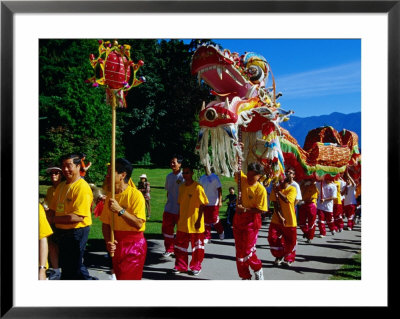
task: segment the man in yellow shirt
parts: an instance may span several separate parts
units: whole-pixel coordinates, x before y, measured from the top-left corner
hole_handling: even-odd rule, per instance
[[[142,194],[136,187],[132,187],[129,183],[132,171],[132,166],[130,162],[122,158],[118,158],[115,163],[115,199],[110,198],[112,193],[108,192],[100,219],[103,222],[102,229],[108,252],[112,255],[114,255],[112,260],[113,268],[117,280],[141,280],[147,251],[147,243],[144,236],[146,218],[145,205],[145,200]],[[111,229],[112,217],[114,220],[114,242],[111,242]],[[111,175],[107,173],[106,183],[111,190]]]
[[[289,185],[290,181],[287,176],[279,185],[274,187],[271,193],[270,200],[274,202],[274,213],[272,217],[269,229],[268,238],[272,255],[276,258],[274,264],[278,266],[283,263],[288,266],[289,266],[293,263],[295,259],[297,239],[297,223],[294,204],[296,197],[296,187]]]
[[[50,226],[47,220],[45,211],[43,206],[39,203],[39,280],[46,280],[46,270],[48,265],[47,261],[48,255],[48,237],[54,233]]]
[[[236,263],[239,276],[244,280],[249,280],[252,276],[249,269],[250,268],[254,271],[256,280],[264,280],[261,260],[259,260],[256,254],[256,244],[259,230],[261,227],[261,213],[268,211],[267,193],[265,187],[258,181],[264,173],[264,167],[258,163],[249,163],[247,176],[241,172],[241,196],[242,202],[237,205],[233,221],[233,232],[235,241],[236,255]],[[236,173],[235,178],[238,182],[239,173]]]
[[[177,230],[174,247],[175,261],[175,266],[172,273],[180,273],[188,271],[188,247],[190,241],[192,249],[192,258],[189,265],[192,275],[199,275],[201,269],[201,265],[204,258],[204,240],[205,236],[204,211],[204,207],[209,203],[203,187],[197,182],[193,180],[193,169],[188,165],[183,165],[183,169],[182,173],[185,181],[179,188],[178,202],[179,206],[179,216],[177,224]]]
[[[317,207],[316,205],[318,197],[319,192],[316,186],[316,182],[311,180],[306,180],[301,182],[300,188],[301,190],[303,203],[299,208],[299,226],[303,233],[303,238],[306,238],[306,242],[310,244],[314,237],[316,225]]]
[[[92,222],[91,213],[91,204],[93,199],[93,195],[90,187],[86,181],[80,175],[80,166],[81,160],[78,154],[68,154],[62,158],[62,171],[66,181],[61,182],[57,187],[54,193],[53,199],[48,212],[48,219],[50,224],[55,224],[55,238],[59,248],[59,264],[62,269],[61,280],[76,280],[78,279],[91,280],[98,278],[90,276],[88,271],[83,263],[83,256]]]

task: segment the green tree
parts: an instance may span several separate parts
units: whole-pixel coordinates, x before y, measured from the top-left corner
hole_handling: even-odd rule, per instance
[[[203,101],[208,102],[213,98],[204,84],[198,85],[196,76],[191,75],[190,66],[193,53],[198,44],[210,40],[193,40],[187,45],[181,40],[133,39],[119,39],[119,44],[131,44],[131,55],[134,62],[141,60],[145,62],[136,75],[146,77],[147,82],[131,90],[127,94],[127,108],[117,110],[117,157],[123,156],[134,163],[153,163],[159,166],[166,166],[171,155],[175,153],[181,154],[193,164],[199,160],[194,153],[198,130],[198,113]],[[98,41],[93,39],[83,40],[39,40],[39,98],[40,138],[39,149],[41,174],[48,165],[58,162],[60,155],[71,152],[83,152],[93,164],[87,175],[88,181],[99,183],[103,180],[106,169],[105,164],[110,161],[111,124],[111,108],[105,102],[105,93],[103,88],[94,88],[84,81],[94,74],[89,62],[89,55],[98,51]]]
[[[92,75],[92,70],[88,58],[90,53],[95,52],[99,48],[96,40],[40,40],[39,53],[39,115],[40,119],[39,126],[40,141],[39,145],[40,167],[42,175],[44,168],[53,163],[58,164],[60,155],[71,152],[82,152],[86,154],[88,161],[92,161],[93,165],[86,176],[89,181],[99,182],[104,178],[105,164],[110,161],[111,112],[110,107],[105,104],[105,93],[101,88],[96,89],[85,83],[86,79]]]

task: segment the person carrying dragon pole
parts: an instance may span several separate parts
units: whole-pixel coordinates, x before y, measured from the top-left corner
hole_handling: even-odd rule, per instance
[[[250,280],[252,276],[249,269],[250,267],[254,272],[256,280],[264,280],[261,260],[256,256],[256,244],[259,230],[261,227],[261,213],[268,210],[266,189],[257,181],[264,175],[264,167],[260,163],[255,162],[248,164],[247,171],[247,177],[240,169],[235,175],[235,179],[238,184],[240,197],[233,220],[233,233],[235,241],[236,257],[236,263],[239,276],[243,280]]]
[[[286,176],[279,184],[274,186],[269,199],[274,202],[274,214],[273,214],[269,228],[268,237],[268,241],[270,245],[271,254],[275,257],[274,265],[277,266],[281,265],[282,263],[287,266],[291,266],[295,259],[297,240],[297,223],[294,204],[296,197],[296,188],[290,185],[290,177]]]

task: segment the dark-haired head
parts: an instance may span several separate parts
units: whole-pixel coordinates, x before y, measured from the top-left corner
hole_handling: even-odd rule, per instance
[[[68,154],[66,154],[61,157],[61,165],[65,160],[70,159],[72,159],[74,164],[76,165],[80,165],[81,163],[81,158],[80,154],[72,153]]]
[[[181,155],[175,154],[171,157],[171,161],[172,160],[176,158],[177,162],[180,164],[182,164],[183,158]]]
[[[128,183],[132,173],[133,169],[132,164],[127,160],[123,158],[119,158],[115,160],[115,171],[119,174],[120,174],[124,172],[126,173],[124,180],[125,183]]]
[[[248,166],[247,170],[249,171],[253,171],[257,175],[263,175],[264,173],[264,166],[257,162],[251,162],[253,163],[249,163]]]

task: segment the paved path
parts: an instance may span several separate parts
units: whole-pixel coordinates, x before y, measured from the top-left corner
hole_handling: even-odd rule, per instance
[[[298,227],[298,241],[296,259],[290,268],[273,266],[274,257],[271,255],[267,238],[269,221],[263,223],[257,242],[257,255],[263,263],[264,275],[265,280],[326,280],[345,263],[351,259],[353,255],[361,250],[361,224],[355,226],[352,231],[345,230],[332,236],[329,231],[325,238],[315,238],[311,244],[306,244],[301,231]],[[148,248],[146,261],[143,274],[143,280],[240,280],[236,270],[234,241],[231,229],[225,228],[226,238],[222,241],[217,238],[217,234],[213,232],[213,241],[205,245],[205,256],[200,274],[195,277],[189,274],[171,274],[170,270],[174,267],[174,257],[165,258],[161,257],[164,250],[162,238],[147,238]],[[104,241],[89,243],[85,257],[85,263],[88,267],[90,274],[102,280],[109,280],[109,271],[110,261],[104,249]]]

